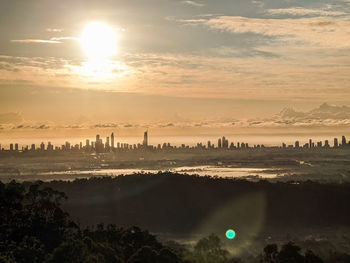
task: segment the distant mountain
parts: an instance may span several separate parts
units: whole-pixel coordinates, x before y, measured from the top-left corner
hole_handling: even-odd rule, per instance
[[[296,111],[292,108],[286,108],[284,109],[278,114],[275,116],[277,117],[285,119],[332,119],[338,120],[343,119],[350,119],[350,107],[344,106],[340,106],[332,105],[325,103],[323,103],[317,108],[311,110],[307,112],[302,112]]]
[[[263,127],[306,127],[331,127],[350,126],[350,107],[345,106],[341,106],[331,105],[327,103],[323,103],[318,107],[309,111],[305,112],[297,111],[292,108],[286,108],[277,114],[271,117],[272,118],[267,118],[261,121],[254,120],[250,120],[247,124],[251,127]]]
[[[294,108],[284,108],[278,115],[283,118],[295,118],[302,117],[306,114],[305,113],[301,112],[298,112],[293,109]]]
[[[308,114],[310,118],[327,119],[338,119],[336,120],[343,119],[350,119],[350,108],[346,106],[340,106],[330,105],[326,103],[321,104],[318,108],[311,110]]]

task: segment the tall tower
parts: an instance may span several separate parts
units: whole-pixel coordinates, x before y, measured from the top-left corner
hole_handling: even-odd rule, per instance
[[[344,136],[342,136],[342,145],[343,147],[346,146],[346,137]]]
[[[339,146],[338,139],[339,138],[334,138],[334,148],[337,148]]]
[[[112,131],[111,138],[111,149],[114,150],[114,134]]]
[[[143,146],[147,147],[148,145],[148,130],[144,132]]]

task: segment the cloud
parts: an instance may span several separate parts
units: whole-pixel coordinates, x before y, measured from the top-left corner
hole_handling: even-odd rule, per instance
[[[158,127],[163,128],[172,127],[176,126],[172,123],[168,123],[166,124],[159,124]]]
[[[0,116],[0,123],[2,124],[17,123],[22,121],[23,120],[21,114],[17,112],[11,112],[7,113],[1,113]]]
[[[350,48],[350,21],[346,19],[337,19],[330,17],[320,17],[306,18],[290,19],[252,18],[237,16],[221,16],[216,18],[206,19],[200,19],[180,20],[188,25],[204,25],[212,29],[238,34],[251,33],[273,37],[277,41],[291,43],[299,46],[316,45],[320,47],[343,48]]]
[[[96,124],[91,127],[93,128],[117,128],[118,126],[117,124],[113,123],[107,123],[103,124]]]
[[[85,127],[81,125],[69,125],[64,128],[71,129],[82,129]]]
[[[204,5],[204,4],[189,0],[185,1],[182,1],[182,3],[193,6],[199,7],[203,7]]]
[[[35,126],[32,128],[37,129],[48,129],[51,127],[45,124],[43,124],[39,126]]]
[[[261,120],[252,120],[248,121],[248,126],[251,127],[301,127],[305,128],[312,127],[350,127],[350,107],[344,106],[338,106],[325,103],[316,108],[306,112],[297,111],[291,108],[285,108],[279,113],[270,118],[268,118]]]
[[[30,43],[43,44],[61,44],[62,42],[62,40],[79,40],[79,38],[75,37],[53,37],[47,40],[43,39],[31,39],[15,40],[11,40],[11,42],[16,43],[22,43],[26,44]]]
[[[49,32],[55,32],[55,33],[59,32],[63,32],[63,29],[59,28],[47,28],[46,31]]]
[[[311,9],[300,7],[292,7],[294,8],[274,9],[268,9],[266,12],[271,15],[283,15],[302,16],[343,16],[348,14],[346,13],[341,11],[337,11],[321,9]]]
[[[26,43],[24,44],[31,43],[48,44],[58,44],[62,43],[62,42],[55,40],[51,40],[35,39],[25,39],[21,40],[11,40],[11,42],[16,43]]]
[[[50,40],[55,41],[70,40],[75,40],[79,41],[81,39],[77,37],[73,37],[69,36],[71,37],[54,37],[50,38]]]
[[[258,7],[259,8],[263,8],[265,4],[264,3],[262,0],[253,0],[252,3],[254,5]]]

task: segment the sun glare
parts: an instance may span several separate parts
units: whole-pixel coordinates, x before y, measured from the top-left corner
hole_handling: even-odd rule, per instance
[[[91,59],[103,59],[112,56],[116,53],[117,42],[117,38],[116,34],[112,28],[106,24],[99,22],[94,22],[87,25],[84,29],[80,39],[82,47],[86,55]]]

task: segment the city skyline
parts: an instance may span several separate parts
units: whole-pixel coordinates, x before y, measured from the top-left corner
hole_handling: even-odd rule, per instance
[[[74,262],[251,263],[344,263],[350,258],[350,0],[48,0],[0,0],[0,261],[41,263]]]
[[[350,147],[350,141],[347,141],[345,134],[339,138],[335,136],[331,142],[327,139],[319,141],[314,141],[313,139],[309,139],[306,143],[297,140],[292,144],[287,144],[281,141],[281,145],[266,146],[263,144],[256,144],[252,145],[246,142],[230,141],[224,136],[218,138],[216,143],[209,140],[205,143],[201,142],[194,142],[194,146],[188,145],[181,143],[181,145],[173,145],[169,142],[165,142],[154,145],[148,143],[149,140],[148,135],[148,130],[146,130],[143,135],[143,140],[138,143],[131,144],[127,142],[121,142],[116,140],[114,131],[108,136],[105,137],[105,142],[99,134],[96,135],[95,140],[86,139],[85,142],[81,141],[79,143],[73,144],[68,141],[61,145],[55,145],[48,141],[46,145],[43,141],[38,146],[34,143],[30,145],[20,145],[17,143],[10,143],[8,148],[2,147],[0,142],[0,151],[7,152],[13,152],[44,151],[78,151],[104,153],[113,152],[119,150],[147,150],[182,149],[204,149],[211,150],[218,149],[216,150],[224,149],[228,150],[243,149],[277,148],[295,148],[293,149],[312,148],[339,148]]]

